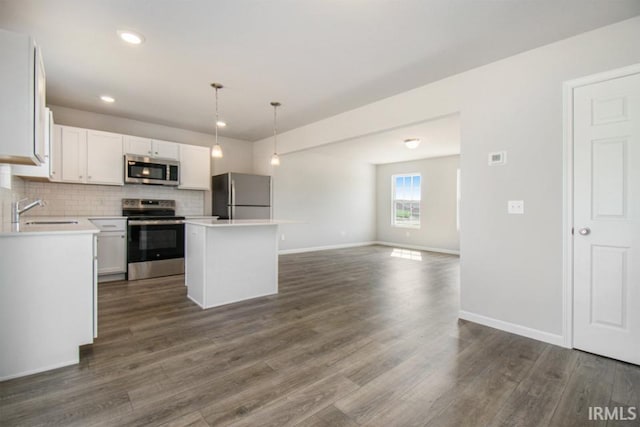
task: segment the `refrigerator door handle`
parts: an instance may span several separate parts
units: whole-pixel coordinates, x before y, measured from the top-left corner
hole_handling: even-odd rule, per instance
[[[230,205],[235,205],[235,180],[233,179],[231,179],[230,186]]]

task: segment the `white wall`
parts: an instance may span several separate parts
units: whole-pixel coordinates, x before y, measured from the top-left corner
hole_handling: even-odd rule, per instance
[[[380,165],[376,166],[377,222],[376,232],[378,241],[455,252],[459,251],[459,234],[457,228],[457,172],[459,165],[459,156],[448,156],[444,157]],[[396,227],[392,226],[392,174],[421,173],[420,229]]]
[[[109,115],[78,110],[54,105],[48,105],[53,112],[54,120],[56,124],[80,127],[124,134],[170,141],[187,144],[211,147],[215,139],[214,135],[176,128]],[[224,155],[223,159],[211,159],[211,175],[229,172],[236,172],[251,173],[253,168],[252,159],[253,147],[252,142],[219,136],[219,142],[223,150]],[[204,192],[204,208],[206,215],[211,213],[211,199],[210,192]]]
[[[542,332],[555,337],[562,333],[562,214],[563,172],[562,83],[568,80],[640,62],[640,16],[468,71],[279,135],[279,151],[285,153],[367,134],[457,112],[461,112],[461,168],[462,178],[461,233],[461,310]],[[266,166],[271,150],[271,139],[256,142],[254,150],[254,168]],[[487,167],[487,152],[508,150],[508,164],[501,167]],[[511,199],[525,200],[525,215],[506,215],[506,202]]]
[[[285,240],[280,242],[280,250],[300,249],[368,242],[375,241],[375,165],[325,155],[309,150],[283,156],[281,166],[275,168],[273,180],[274,217],[279,219],[296,220],[304,223],[280,226],[280,232],[285,235]]]

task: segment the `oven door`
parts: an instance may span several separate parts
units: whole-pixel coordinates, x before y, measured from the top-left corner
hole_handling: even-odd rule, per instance
[[[128,225],[128,263],[132,263],[161,260],[180,258],[184,258],[184,224],[182,220],[169,221],[157,220],[129,220]]]

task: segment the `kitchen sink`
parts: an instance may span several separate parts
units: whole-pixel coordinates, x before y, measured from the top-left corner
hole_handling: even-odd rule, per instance
[[[37,220],[33,221],[29,221],[24,224],[28,225],[55,225],[74,224],[78,224],[78,220]]]

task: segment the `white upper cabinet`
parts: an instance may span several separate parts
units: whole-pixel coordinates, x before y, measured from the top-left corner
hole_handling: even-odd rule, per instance
[[[45,128],[46,112],[45,73],[40,51],[29,36],[6,31],[0,29],[0,50],[2,57],[0,64],[0,163],[6,163],[30,165],[40,165],[45,159]]]
[[[208,147],[179,144],[180,164],[180,183],[179,188],[184,189],[205,190],[209,190],[211,177],[210,172],[210,165],[211,159]]]
[[[66,182],[72,182],[81,183],[85,182],[87,166],[86,162],[87,144],[87,130],[73,127],[61,126],[61,132],[60,147],[61,181]]]
[[[47,113],[45,119],[45,144],[44,159],[39,166],[15,165],[12,166],[12,174],[18,176],[35,180],[39,180],[43,181],[50,180],[50,167],[51,159],[50,150],[54,134],[53,129],[54,125],[52,112],[47,108],[46,111]]]
[[[176,160],[179,160],[179,144],[172,142],[125,135],[124,138],[124,150],[125,154],[131,154],[148,157],[153,157]]]
[[[61,181],[62,177],[62,158],[61,160],[62,152],[62,126],[58,125],[53,125],[51,131],[49,155],[49,180],[55,182]]]
[[[89,130],[87,136],[87,177],[86,182],[92,184],[124,185],[124,163],[122,150],[123,136],[118,134]]]
[[[166,159],[179,160],[179,144],[173,142],[158,140],[152,140],[152,149],[153,157],[156,157]]]
[[[124,150],[124,154],[130,154],[142,156],[152,156],[152,140],[147,138],[143,138],[134,136],[124,135],[124,144],[123,142]]]
[[[51,162],[50,177],[51,181],[109,185],[124,185],[123,169],[122,135],[104,132],[65,126],[54,126],[51,150]]]

